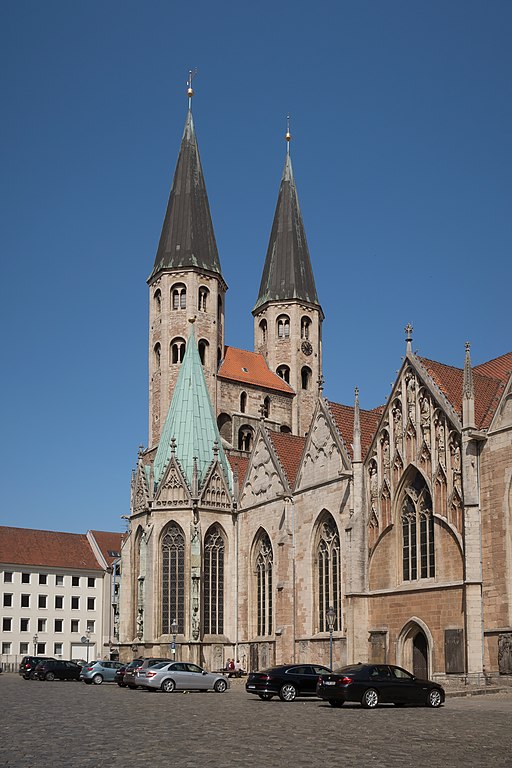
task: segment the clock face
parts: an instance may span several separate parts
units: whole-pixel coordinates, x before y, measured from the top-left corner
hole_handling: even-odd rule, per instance
[[[313,351],[313,347],[309,341],[303,341],[301,347],[302,350],[305,355],[311,355]]]

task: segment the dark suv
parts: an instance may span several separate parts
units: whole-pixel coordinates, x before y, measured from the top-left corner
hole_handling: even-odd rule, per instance
[[[72,661],[50,660],[44,660],[36,666],[33,674],[35,679],[50,681],[57,680],[79,680],[82,667]]]
[[[24,656],[20,663],[19,670],[19,674],[26,680],[30,679],[35,668],[41,662],[49,660],[53,660],[53,657],[37,656]]]
[[[123,682],[126,687],[133,689],[137,688],[139,684],[138,681],[138,674],[139,670],[145,671],[148,668],[160,662],[170,662],[170,659],[151,657],[144,657],[146,658],[136,660],[139,662],[135,665],[129,664],[126,668]]]

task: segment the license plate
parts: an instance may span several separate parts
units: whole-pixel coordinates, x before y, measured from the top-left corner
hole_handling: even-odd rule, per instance
[[[329,686],[335,685],[335,681],[326,681],[325,680],[324,685]]]

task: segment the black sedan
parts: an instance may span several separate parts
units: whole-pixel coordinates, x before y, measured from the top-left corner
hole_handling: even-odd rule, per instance
[[[40,663],[36,666],[33,675],[34,679],[50,681],[59,680],[79,680],[82,667],[72,661],[54,660],[48,660]]]
[[[300,696],[315,696],[317,683],[319,676],[330,672],[327,667],[315,664],[293,664],[274,667],[249,674],[245,687],[247,692],[258,696],[263,700],[270,700],[277,695],[283,701],[289,702]]]
[[[346,702],[358,702],[365,708],[374,708],[380,703],[389,703],[397,706],[412,705],[422,705],[437,708],[445,701],[445,690],[438,684],[432,681],[420,679],[400,667],[390,665],[358,664],[344,667],[328,674],[322,674],[318,680],[316,691],[318,697],[328,701],[331,706],[340,707]]]

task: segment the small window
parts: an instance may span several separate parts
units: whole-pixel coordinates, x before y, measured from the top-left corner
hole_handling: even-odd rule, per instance
[[[249,425],[244,425],[239,429],[238,440],[238,450],[249,451],[252,449],[253,437],[253,430]]]
[[[20,621],[20,631],[23,632],[27,632],[29,631],[30,623],[29,618],[21,618]]]
[[[36,645],[36,655],[43,656],[47,655],[46,654],[46,643],[44,642],[38,642]]]
[[[13,618],[3,617],[2,622],[2,630],[8,632],[12,631],[12,619]]]
[[[220,325],[222,318],[222,307],[223,309],[222,299],[220,295],[218,298],[217,315],[218,322]]]
[[[209,292],[207,288],[203,286],[200,286],[198,294],[198,310],[202,312],[207,312],[207,304],[208,296]]]
[[[13,573],[8,571],[4,571],[4,583],[12,583],[13,579]]]
[[[80,598],[77,596],[72,596],[71,599],[71,609],[74,610],[79,610],[80,605]]]
[[[306,366],[304,366],[301,371],[301,384],[303,390],[308,390],[311,388],[312,372],[310,368]]]
[[[30,573],[24,572],[21,575],[21,582],[24,583],[30,583]]]
[[[54,631],[59,633],[63,632],[63,620],[61,619],[55,619],[54,622]]]
[[[22,594],[20,598],[20,604],[22,608],[26,608],[30,607],[30,595],[28,594]]]
[[[13,603],[13,597],[12,593],[4,593],[3,598],[3,606],[6,607],[12,607]]]
[[[87,610],[95,610],[95,597],[88,597],[87,600]]]
[[[57,643],[54,643],[54,655],[57,656],[61,656],[63,652],[63,644],[59,642],[55,642]]]
[[[72,585],[73,587],[77,587],[80,586],[80,577],[78,576],[72,576]]]
[[[264,398],[263,405],[263,417],[265,418],[269,418],[270,414],[270,407],[271,403],[270,396],[269,398],[268,396]]]
[[[38,608],[42,608],[43,609],[47,608],[47,595],[39,595],[38,598]]]
[[[91,633],[94,633],[95,631],[95,621],[93,620],[88,620],[87,623],[87,631]]]
[[[88,577],[88,579],[87,584],[88,588],[94,588],[95,586],[95,581],[96,581],[95,577]]]
[[[39,584],[42,585],[46,585],[48,579],[47,574],[39,574]]]
[[[63,586],[64,584],[64,576],[61,574],[59,574],[55,576],[55,582],[56,586]]]
[[[56,595],[55,598],[55,608],[58,609],[63,609],[63,603],[64,599],[62,595]]]
[[[310,336],[311,321],[309,317],[303,316],[301,319],[301,339],[309,340]]]
[[[285,365],[282,365],[278,367],[276,371],[277,375],[281,377],[286,383],[289,383],[290,379],[290,371],[289,367]]]
[[[267,340],[267,322],[266,320],[262,320],[259,325],[260,333],[260,343],[262,344],[266,344]]]
[[[11,650],[12,644],[9,642],[2,642],[2,654],[5,655],[9,655],[11,654]]]
[[[173,310],[177,310],[186,309],[186,286],[183,284],[177,284],[172,287],[171,292],[171,305]]]
[[[154,294],[154,303],[156,312],[159,313],[161,312],[161,293],[160,289],[157,289]]]
[[[184,358],[186,345],[184,339],[180,338],[175,338],[171,343],[171,364],[178,364],[182,362]]]
[[[37,631],[40,632],[46,632],[47,624],[47,620],[44,618],[39,618],[37,621]]]
[[[247,394],[246,392],[242,392],[240,396],[240,412],[242,413],[246,413],[247,401]]]
[[[289,317],[285,315],[282,315],[277,318],[277,335],[279,339],[285,339],[289,338],[290,332],[290,322]]]
[[[156,343],[154,347],[154,361],[155,367],[156,369],[160,369],[161,361],[161,347],[160,343]],[[73,586],[75,586],[74,583]]]
[[[208,364],[208,350],[209,344],[207,340],[201,339],[198,343],[198,350],[201,362],[204,366]]]
[[[20,642],[19,649],[20,656],[21,655],[27,655],[29,650],[29,646],[28,642]]]
[[[79,631],[79,622],[78,620],[72,619],[70,624],[71,632],[74,633],[78,633]]]

